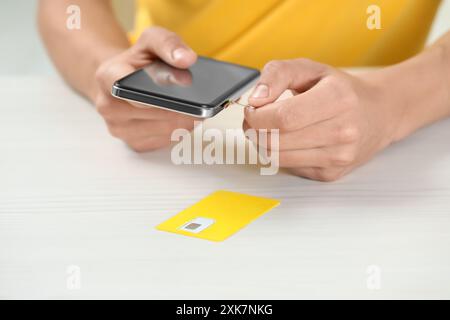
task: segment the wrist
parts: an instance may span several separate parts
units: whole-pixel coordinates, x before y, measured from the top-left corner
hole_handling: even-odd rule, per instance
[[[393,128],[392,137],[392,142],[396,142],[408,136],[420,128],[449,116],[450,112],[448,73],[446,69],[447,59],[440,48],[433,47],[425,51],[421,54],[402,63],[375,71],[366,77],[371,82],[380,89],[381,99],[386,108],[386,112],[391,114],[395,128]]]
[[[412,108],[411,102],[407,93],[407,89],[408,85],[401,83],[402,79],[401,72],[399,72],[393,67],[388,67],[374,71],[366,77],[368,82],[371,83],[377,94],[378,104],[377,108],[382,109],[381,111],[384,115],[383,121],[384,131],[387,136],[387,144],[394,143],[408,136],[414,131],[416,127],[420,126],[419,121],[421,121],[408,111]]]
[[[410,121],[405,119],[405,115],[408,103],[403,95],[397,90],[393,88],[394,80],[394,73],[387,67],[382,69],[375,69],[354,75],[361,80],[364,85],[365,91],[368,98],[364,107],[367,108],[367,113],[370,120],[374,122],[380,138],[378,147],[380,150],[401,139],[400,136],[407,135],[403,132],[409,131]]]

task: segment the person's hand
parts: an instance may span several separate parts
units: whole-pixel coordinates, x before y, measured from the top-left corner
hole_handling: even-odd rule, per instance
[[[279,153],[280,167],[290,168],[296,175],[320,181],[334,181],[371,158],[376,153],[393,142],[397,124],[401,116],[402,106],[386,96],[382,87],[365,76],[354,76],[334,68],[305,59],[274,61],[267,64],[263,70],[261,77],[249,100],[249,104],[255,108],[247,107],[245,111],[244,130],[249,128],[260,129],[279,129]],[[294,95],[286,99],[278,99],[282,93],[290,88]]]
[[[143,108],[137,103],[133,103],[120,100],[111,96],[111,89],[114,82],[132,72],[149,64],[153,59],[158,58],[177,68],[184,69],[190,67],[197,59],[196,54],[175,34],[160,27],[153,27],[144,31],[138,42],[127,50],[100,65],[96,73],[97,93],[94,102],[98,111],[105,121],[111,134],[127,143],[132,149],[138,152],[150,151],[170,144],[171,133],[178,128],[193,129],[195,118],[158,108]],[[158,81],[172,82],[180,85],[191,79],[181,72],[164,73],[165,78]],[[152,68],[147,72],[155,72]]]

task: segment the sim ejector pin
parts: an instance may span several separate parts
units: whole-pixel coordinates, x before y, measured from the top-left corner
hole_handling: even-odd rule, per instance
[[[243,104],[237,101],[234,101],[234,103],[244,107],[251,107],[251,106],[247,104]]]
[[[229,105],[236,104],[244,107],[248,107],[253,108],[253,107],[247,104],[244,104],[237,101],[239,100],[228,100],[226,104],[225,103],[225,108],[231,106]]]
[[[237,101],[234,101],[234,103],[235,103],[246,108],[250,111],[254,111],[255,109],[254,107],[248,104],[243,104]]]

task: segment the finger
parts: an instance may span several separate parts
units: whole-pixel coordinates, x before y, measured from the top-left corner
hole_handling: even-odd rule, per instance
[[[138,54],[144,52],[148,52],[154,54],[167,63],[173,66],[184,69],[189,67],[196,62],[197,56],[195,52],[187,46],[177,34],[160,27],[153,27],[145,30],[134,47],[132,47],[132,51]]]
[[[284,91],[290,89],[302,92],[313,86],[316,83],[326,74],[329,69],[327,66],[307,59],[293,59],[295,60],[271,61],[263,68],[259,81],[249,99],[249,104],[255,107],[259,107],[277,100]]]
[[[131,64],[125,63],[122,56],[101,65],[97,71],[96,70],[95,78],[100,90],[106,94],[110,94],[113,84],[119,79],[120,79],[136,70]]]
[[[270,150],[272,148],[271,144],[273,140],[277,138],[278,140],[277,146],[278,150],[286,150],[309,149],[326,147],[338,145],[342,145],[354,142],[358,139],[358,130],[350,125],[344,125],[337,123],[333,120],[327,120],[314,125],[312,125],[297,131],[286,132],[277,134],[277,137],[272,137],[270,130],[267,134],[267,143],[265,140],[264,142]],[[251,128],[248,123],[244,120],[244,131],[245,131]],[[258,144],[258,140],[254,142]]]
[[[163,121],[179,119],[189,119],[194,120],[195,118],[160,108],[142,104],[121,100],[108,95],[104,95],[102,94],[97,97],[96,103],[97,111],[107,120],[111,122],[121,122],[133,119],[148,120],[158,120]]]
[[[322,168],[294,168],[289,170],[296,175],[302,177],[313,180],[325,182],[330,182],[335,181],[343,176],[352,169],[348,168],[326,168],[328,169]]]
[[[279,151],[279,163],[280,167],[287,168],[292,168],[315,167],[326,167],[331,166],[331,162],[329,158],[329,152],[325,149],[317,148],[318,149],[296,150]]]
[[[126,141],[133,141],[140,140],[151,137],[170,137],[173,132],[177,129],[184,128],[182,129],[192,130],[194,126],[194,122],[186,120],[172,121],[146,120],[132,120],[124,123],[116,124],[111,124],[110,127],[111,134],[122,139]]]
[[[300,150],[288,150],[279,152],[279,163],[281,167],[290,168],[319,167],[325,168],[342,167],[347,167],[354,164],[356,157],[355,146],[347,145],[345,146],[339,146],[324,148],[320,148]]]
[[[306,127],[332,118],[338,115],[345,109],[345,105],[339,103],[338,97],[321,83],[318,83],[314,88],[303,93],[284,100],[272,103],[259,108],[251,108],[247,107],[245,110],[245,118],[251,127],[258,129],[280,129],[281,132],[285,132],[299,130]]]
[[[139,120],[139,119],[160,120],[174,121],[178,119],[187,119],[190,121],[202,121],[199,118],[167,109],[159,106],[146,104],[130,101],[127,102],[135,109],[132,113],[132,118]]]
[[[156,150],[167,146],[171,144],[171,142],[170,137],[166,137],[160,136],[162,137],[146,137],[139,140],[135,140],[130,142],[126,142],[129,147],[134,151],[140,153],[148,152]]]
[[[244,120],[251,128],[256,129],[279,129],[277,121],[275,118],[280,116],[276,113],[278,113],[278,103],[273,103],[265,106],[261,108],[245,107],[244,110]]]

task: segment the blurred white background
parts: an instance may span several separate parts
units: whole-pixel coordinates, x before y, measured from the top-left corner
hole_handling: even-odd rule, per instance
[[[56,74],[40,42],[40,39],[36,29],[35,17],[37,0],[1,0],[0,9],[0,41],[1,45],[0,56],[0,74]],[[439,13],[436,19],[431,33],[428,42],[432,42],[446,31],[450,29],[450,0],[444,0]],[[132,12],[132,0],[115,0],[116,4],[120,9],[124,23],[130,23],[129,19]]]

